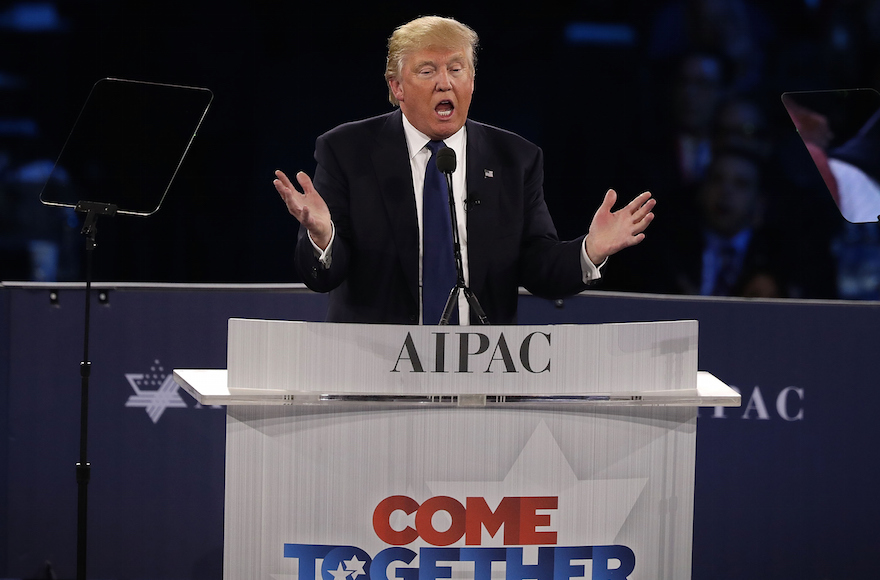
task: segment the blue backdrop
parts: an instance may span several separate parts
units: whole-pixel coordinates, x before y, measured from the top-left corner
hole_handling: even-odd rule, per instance
[[[698,427],[693,579],[700,580],[770,578],[813,579],[871,577],[880,551],[879,510],[874,491],[880,470],[873,446],[880,438],[874,331],[880,322],[877,303],[798,302],[676,298],[591,292],[559,303],[521,296],[521,324],[578,323],[695,319],[700,321],[699,365],[741,391],[744,405],[738,409],[701,408]],[[173,368],[226,368],[226,322],[229,317],[322,320],[325,297],[287,287],[203,288],[171,286],[159,288],[127,287],[93,293],[90,357],[92,364],[89,445],[92,479],[89,489],[89,577],[128,579],[220,579],[222,565],[225,422],[223,409],[201,407],[169,379]],[[79,364],[82,359],[84,292],[80,287],[61,288],[54,303],[47,286],[0,287],[0,483],[0,577],[29,578],[44,573],[48,561],[59,578],[73,577],[75,568],[76,510],[75,464],[78,459],[80,379]]]

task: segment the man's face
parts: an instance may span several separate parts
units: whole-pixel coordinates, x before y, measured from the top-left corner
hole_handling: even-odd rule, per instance
[[[753,162],[745,158],[733,155],[724,155],[713,161],[699,196],[707,225],[717,233],[726,237],[731,237],[746,227],[754,225],[760,209],[760,183],[759,170]]]
[[[674,98],[674,105],[679,124],[682,130],[693,135],[701,136],[709,131],[714,113],[721,95],[722,72],[720,62],[708,56],[692,55],[682,62],[675,85]]]
[[[474,73],[468,51],[426,48],[412,53],[404,58],[399,77],[391,78],[389,85],[405,116],[414,127],[434,140],[443,140],[457,132],[465,124],[474,88]]]

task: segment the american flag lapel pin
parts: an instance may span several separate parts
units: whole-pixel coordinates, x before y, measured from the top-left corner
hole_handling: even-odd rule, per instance
[[[484,169],[484,178],[492,178],[494,177],[494,173],[493,170],[488,169]]]

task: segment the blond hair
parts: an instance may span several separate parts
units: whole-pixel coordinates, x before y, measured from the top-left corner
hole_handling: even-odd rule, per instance
[[[465,48],[468,54],[472,75],[475,69],[478,37],[473,29],[451,18],[435,16],[424,16],[397,27],[388,41],[388,53],[386,63],[385,78],[387,82],[401,74],[404,59],[413,52],[430,47],[437,47],[445,49]],[[396,107],[399,103],[389,86],[389,101]]]

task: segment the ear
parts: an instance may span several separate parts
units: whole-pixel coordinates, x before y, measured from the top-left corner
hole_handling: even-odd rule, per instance
[[[395,98],[400,102],[404,101],[404,93],[402,84],[395,78],[393,77],[388,80],[388,84],[391,91]]]

